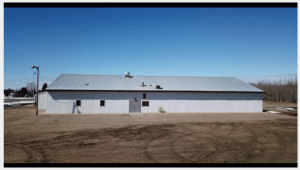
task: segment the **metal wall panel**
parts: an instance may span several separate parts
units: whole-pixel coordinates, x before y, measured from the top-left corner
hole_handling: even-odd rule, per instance
[[[42,93],[39,93],[38,101],[39,99],[38,103],[38,109],[47,109],[47,92],[41,92]]]
[[[149,100],[149,107],[142,107],[142,113],[147,113],[158,112],[158,107],[163,107],[166,112],[178,112],[176,113],[185,112],[190,112],[188,113],[197,112],[262,112],[262,101],[257,100],[251,101],[241,101],[227,100],[229,101],[223,100],[209,100],[211,101],[204,100],[200,101],[194,100]]]
[[[83,92],[49,92],[48,98],[47,113],[71,113],[75,114],[90,113],[128,113],[129,109],[129,101],[127,100],[117,100],[113,98],[115,98],[112,94],[108,93],[102,94],[95,93],[87,94]],[[81,100],[81,106],[76,106],[76,100]],[[105,100],[105,106],[100,106],[100,100]]]
[[[163,107],[166,112],[243,112],[262,112],[262,93],[200,93],[166,92],[162,93],[156,92],[150,92],[146,93],[147,98],[143,99],[143,92],[48,92],[47,113],[124,113],[129,113],[129,101],[135,98],[138,100],[149,101],[149,107],[141,107],[141,113],[158,112],[158,107]],[[100,106],[100,100],[105,100],[105,107]],[[76,100],[81,100],[81,106],[76,106]]]

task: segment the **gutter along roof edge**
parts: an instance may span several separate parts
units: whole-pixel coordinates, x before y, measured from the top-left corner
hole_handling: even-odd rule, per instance
[[[85,89],[46,89],[46,91],[91,91],[108,92],[218,92],[222,93],[226,92],[235,93],[266,93],[263,91],[214,91],[216,90],[212,91],[189,90],[101,90]]]

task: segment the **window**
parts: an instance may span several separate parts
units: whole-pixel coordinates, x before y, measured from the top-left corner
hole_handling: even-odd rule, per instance
[[[100,100],[100,106],[105,106],[105,100]]]
[[[146,99],[146,93],[143,94],[143,99]]]
[[[81,100],[76,100],[76,106],[81,106]]]
[[[149,101],[142,101],[142,106],[144,107],[148,107],[149,105]]]

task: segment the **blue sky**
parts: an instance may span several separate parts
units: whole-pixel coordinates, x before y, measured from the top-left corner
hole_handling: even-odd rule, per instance
[[[238,77],[245,81],[253,81],[264,78],[297,74],[297,8],[4,8],[4,88],[20,88],[33,81],[33,71],[31,65],[40,65],[40,88],[44,82],[50,83],[61,74],[93,74],[120,75],[127,71],[134,75],[190,76],[229,77]],[[246,78],[252,76],[251,80]]]

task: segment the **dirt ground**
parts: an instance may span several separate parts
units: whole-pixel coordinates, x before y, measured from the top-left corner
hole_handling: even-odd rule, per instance
[[[188,114],[144,114],[86,115],[51,115],[43,114],[35,117],[35,106],[24,106],[16,108],[4,108],[4,163],[33,163],[37,162],[60,163],[297,163],[297,117],[288,115],[264,113],[210,113]]]

